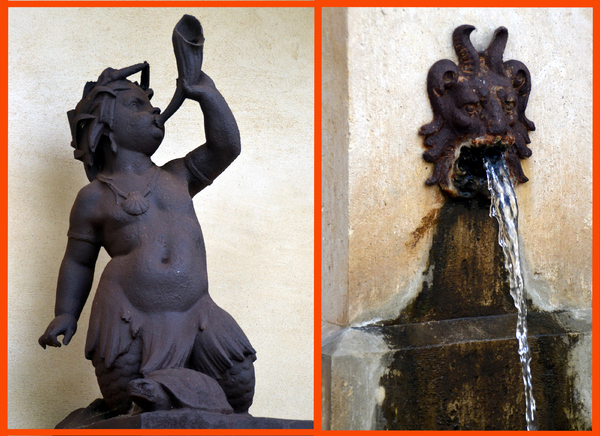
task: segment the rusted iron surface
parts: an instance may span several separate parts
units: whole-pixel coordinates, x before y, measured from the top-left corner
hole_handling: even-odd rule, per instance
[[[528,180],[523,171],[519,159],[528,158],[532,153],[527,144],[531,143],[527,132],[535,130],[534,124],[526,117],[525,112],[531,88],[530,72],[522,62],[515,60],[503,61],[503,54],[509,33],[503,26],[497,29],[487,49],[478,53],[470,41],[470,34],[475,28],[470,25],[462,25],[455,29],[453,36],[453,44],[459,61],[457,66],[453,61],[445,59],[437,62],[430,68],[427,80],[427,89],[434,116],[433,121],[421,127],[419,134],[425,136],[424,144],[428,149],[423,154],[424,160],[434,164],[433,175],[425,182],[429,185],[439,184],[443,192],[451,197],[471,198],[479,194],[488,197],[486,176],[482,161],[483,155],[504,155],[513,183],[523,183]]]

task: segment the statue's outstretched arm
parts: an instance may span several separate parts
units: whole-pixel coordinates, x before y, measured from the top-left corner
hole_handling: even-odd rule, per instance
[[[55,310],[55,317],[39,340],[40,345],[45,349],[47,345],[61,347],[57,336],[64,335],[63,344],[68,345],[77,328],[77,322],[91,289],[93,279],[95,262],[99,251],[99,246],[87,242],[69,238],[67,249],[60,268],[57,288]]]
[[[77,323],[91,290],[96,262],[101,246],[91,218],[93,203],[98,200],[89,194],[90,189],[83,188],[78,196],[71,212],[69,236],[66,251],[59,272],[56,295],[55,312],[55,317],[39,340],[40,345],[46,349],[46,345],[60,347],[57,336],[64,335],[63,342],[67,346],[77,329]]]

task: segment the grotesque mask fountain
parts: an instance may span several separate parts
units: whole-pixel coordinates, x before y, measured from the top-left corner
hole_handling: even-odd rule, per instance
[[[527,182],[519,160],[531,157],[531,151],[526,145],[530,143],[528,132],[535,130],[535,126],[525,115],[531,84],[529,71],[523,63],[515,60],[503,61],[503,54],[509,33],[503,26],[497,29],[490,44],[484,52],[477,52],[470,41],[470,34],[475,28],[470,25],[462,25],[454,30],[453,43],[459,61],[458,65],[449,60],[440,60],[430,68],[427,79],[427,89],[434,116],[433,122],[423,126],[419,133],[425,137],[424,143],[429,149],[423,153],[424,160],[434,163],[433,175],[425,182],[429,185],[439,184],[443,192],[451,197],[472,198],[478,194],[489,198],[485,170],[482,163],[483,155],[492,156],[504,155],[513,184]]]

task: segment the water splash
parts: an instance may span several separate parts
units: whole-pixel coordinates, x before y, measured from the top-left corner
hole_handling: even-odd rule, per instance
[[[518,231],[518,209],[516,197],[509,176],[505,161],[503,157],[497,159],[485,157],[484,164],[486,169],[488,185],[491,195],[491,202],[490,215],[496,218],[499,224],[499,243],[503,250],[506,268],[509,273],[510,292],[518,312],[516,335],[519,346],[519,354],[521,362],[525,394],[527,430],[538,430],[536,411],[536,406],[532,390],[532,379],[530,366],[531,355],[527,338],[527,313],[519,254]]]

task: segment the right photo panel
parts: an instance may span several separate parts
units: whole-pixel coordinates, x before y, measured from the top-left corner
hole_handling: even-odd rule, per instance
[[[322,8],[322,430],[592,430],[592,182],[593,24],[591,8]]]

